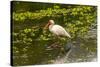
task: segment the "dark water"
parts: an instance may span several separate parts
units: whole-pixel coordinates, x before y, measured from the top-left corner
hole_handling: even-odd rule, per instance
[[[71,52],[69,56],[68,57],[67,61],[65,62],[86,62],[97,61],[97,41],[96,36],[97,38],[96,31],[97,30],[92,30],[88,32],[88,36],[87,34],[84,38],[80,39],[81,38],[76,39],[76,42],[73,43],[73,47]]]
[[[21,44],[15,44],[13,45],[19,47],[17,48],[14,47],[13,49],[16,49],[16,51],[12,50],[14,51],[13,56],[13,64],[16,65],[30,65],[45,64],[65,63],[81,62],[86,62],[97,61],[97,45],[96,34],[96,30],[93,30],[89,32],[88,35],[87,35],[83,38],[77,38],[67,43],[63,43],[65,44],[65,46],[61,45],[60,47],[58,46],[50,46],[54,44],[54,45],[58,45],[62,44],[55,41],[50,40],[44,41],[35,40],[35,39],[33,40],[31,46],[30,44],[28,45],[21,46]],[[68,48],[71,48],[69,51]]]
[[[96,61],[97,60],[96,56],[97,58],[97,54],[95,50],[96,50],[96,46],[97,47],[94,39],[89,39],[83,40],[83,39],[79,41],[81,42],[77,42],[77,41],[74,43],[70,53],[67,58],[67,60],[63,59],[67,57],[66,56],[61,59],[62,61],[62,59],[66,61],[64,62],[67,63],[73,62],[71,63],[76,62],[87,62]],[[60,62],[59,61],[59,63],[60,63]],[[61,61],[61,63],[62,63],[62,62]]]

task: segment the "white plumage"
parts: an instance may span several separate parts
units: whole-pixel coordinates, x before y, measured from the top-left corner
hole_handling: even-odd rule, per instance
[[[54,35],[61,36],[66,36],[70,38],[71,38],[71,37],[67,31],[61,26],[59,25],[55,25],[53,20],[49,20],[48,25],[47,23],[46,27],[49,27],[50,32],[54,34]]]
[[[50,33],[51,32],[56,35],[59,36],[68,36],[70,38],[71,37],[62,26],[58,25],[55,25],[51,26],[53,27],[49,26]]]

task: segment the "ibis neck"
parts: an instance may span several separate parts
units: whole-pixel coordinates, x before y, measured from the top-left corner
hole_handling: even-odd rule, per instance
[[[54,25],[53,24],[49,26],[49,30],[51,30]]]

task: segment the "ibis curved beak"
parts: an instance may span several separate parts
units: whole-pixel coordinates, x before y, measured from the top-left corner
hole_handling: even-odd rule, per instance
[[[50,23],[49,22],[45,25],[44,29],[47,29],[49,27]]]

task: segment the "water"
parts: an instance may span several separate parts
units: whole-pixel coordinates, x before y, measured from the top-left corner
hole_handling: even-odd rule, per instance
[[[32,44],[33,44],[32,46],[31,44],[27,45],[21,46],[21,44],[13,44],[15,45],[19,48],[13,48],[16,49],[13,54],[13,64],[16,65],[30,65],[45,64],[49,64],[68,63],[84,62],[98,61],[97,60],[97,48],[96,35],[91,34],[90,32],[87,34],[91,35],[90,34],[94,36],[90,36],[86,35],[86,37],[82,38],[77,38],[73,41],[66,43],[65,43],[66,45],[62,47],[58,47],[58,46],[51,47],[52,44],[57,45],[59,45],[59,43],[50,41],[45,41],[33,40]],[[96,29],[95,31],[94,29],[94,34],[95,34]],[[71,48],[69,51],[68,48]],[[92,30],[91,32],[93,32]]]
[[[89,31],[88,35],[87,35],[83,38],[77,38],[76,41],[72,42],[74,41],[70,42],[73,43],[71,49],[67,54],[66,52],[66,55],[60,58],[57,58],[53,63],[57,64],[61,63],[59,64],[66,63],[70,63],[83,62],[93,62],[97,61],[97,47],[96,43],[97,45],[96,40],[95,36],[96,38],[96,32],[95,34],[96,30],[91,30],[93,31]]]

